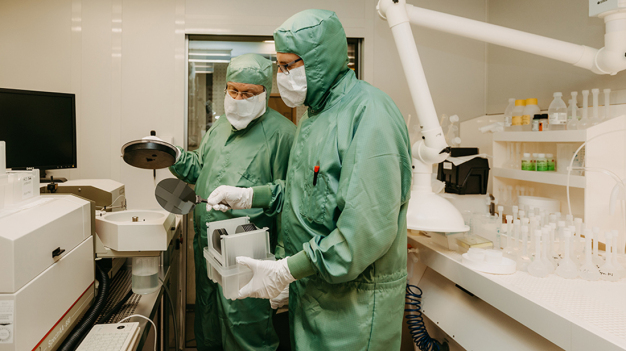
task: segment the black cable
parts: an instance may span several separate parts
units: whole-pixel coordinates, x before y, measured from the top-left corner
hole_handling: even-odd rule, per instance
[[[99,282],[98,295],[96,300],[71,333],[64,341],[57,351],[74,351],[78,347],[80,342],[83,338],[92,328],[101,312],[105,307],[110,288],[110,280],[107,274],[96,261],[96,269],[97,279]]]
[[[442,345],[438,342],[430,337],[424,323],[421,310],[421,304],[422,290],[415,285],[407,284],[406,293],[406,305],[405,312],[410,313],[405,316],[409,331],[416,346],[422,351],[442,351]],[[414,291],[416,289],[420,292]]]
[[[168,288],[166,284],[159,278],[161,282],[169,301],[172,313],[173,323],[174,321],[175,342],[176,351],[180,351],[179,344],[178,329],[178,325],[176,317],[176,313],[174,303]]]

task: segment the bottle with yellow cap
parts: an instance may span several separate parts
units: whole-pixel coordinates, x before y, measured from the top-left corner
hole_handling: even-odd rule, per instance
[[[522,123],[524,108],[526,103],[525,100],[515,100],[515,106],[513,109],[512,118],[512,122],[511,131],[522,131]]]
[[[540,110],[538,106],[538,100],[535,98],[530,98],[525,100],[525,106],[523,110],[522,121],[522,130],[527,131],[531,131],[533,125],[531,124],[535,114],[540,114]]]

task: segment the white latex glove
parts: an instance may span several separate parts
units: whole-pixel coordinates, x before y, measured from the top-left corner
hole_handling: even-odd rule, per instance
[[[288,304],[289,296],[289,286],[287,286],[276,298],[270,299],[271,308],[273,309],[277,309],[287,304]]]
[[[218,210],[224,212],[230,209],[250,209],[252,204],[253,190],[252,188],[243,188],[223,185],[218,187],[212,192],[207,200],[207,211],[214,210]]]
[[[269,261],[253,259],[248,257],[236,257],[237,263],[242,265],[251,269],[253,273],[253,277],[249,283],[239,290],[238,299],[249,297],[271,299],[277,298],[295,279],[290,272],[287,263],[287,258],[276,261]]]
[[[178,162],[179,159],[181,155],[181,152],[179,148],[164,140],[156,136],[154,136],[150,135],[150,136],[143,137],[142,140],[148,141],[149,140],[153,140],[160,141],[164,143],[166,143],[170,145],[176,149],[176,152],[175,163]]]

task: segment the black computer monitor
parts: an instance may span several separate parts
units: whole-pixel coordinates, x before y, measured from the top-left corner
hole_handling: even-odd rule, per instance
[[[48,169],[76,168],[77,162],[76,119],[75,94],[20,90],[0,88],[0,140],[6,141],[6,166],[13,169],[36,168],[43,171]]]

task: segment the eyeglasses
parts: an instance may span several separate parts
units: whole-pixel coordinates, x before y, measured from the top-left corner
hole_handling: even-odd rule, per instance
[[[240,94],[244,99],[248,99],[257,95],[259,95],[252,92],[240,92],[235,90],[231,90],[225,89],[224,92],[229,94],[233,99],[236,99]],[[265,88],[262,90],[265,91]]]
[[[289,73],[289,67],[296,63],[303,60],[300,58],[289,63],[282,65],[278,64],[278,67],[281,72],[288,75]]]

